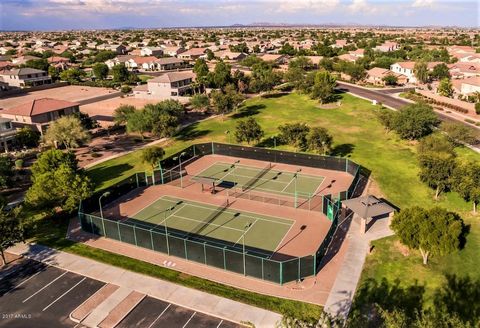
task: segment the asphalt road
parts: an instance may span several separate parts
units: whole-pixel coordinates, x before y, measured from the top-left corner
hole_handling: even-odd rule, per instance
[[[394,97],[387,93],[384,93],[380,91],[367,89],[361,87],[355,86],[341,82],[337,82],[338,84],[337,89],[341,91],[348,92],[358,96],[379,102],[394,109],[398,109],[406,105],[411,104],[408,101]],[[454,119],[444,114],[436,112],[439,118],[443,121],[449,121],[458,122],[466,125],[472,127],[461,120]],[[480,142],[478,139],[474,144],[470,145],[474,148],[480,153]]]

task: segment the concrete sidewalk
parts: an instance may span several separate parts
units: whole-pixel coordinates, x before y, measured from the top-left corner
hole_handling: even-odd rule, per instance
[[[238,323],[245,322],[251,322],[257,327],[274,327],[283,317],[279,314],[227,299],[158,279],[94,261],[80,256],[59,251],[40,245],[18,244],[6,250],[10,253],[20,255],[69,271],[108,283],[114,284],[127,289],[134,290],[171,303]]]

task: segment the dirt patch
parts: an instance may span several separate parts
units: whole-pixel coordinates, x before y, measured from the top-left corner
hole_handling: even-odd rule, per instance
[[[410,255],[410,249],[406,246],[402,244],[401,243],[401,242],[397,240],[397,241],[394,242],[394,247],[405,257]]]
[[[315,107],[322,109],[335,109],[341,107],[341,102],[334,102],[336,103],[319,104]]]

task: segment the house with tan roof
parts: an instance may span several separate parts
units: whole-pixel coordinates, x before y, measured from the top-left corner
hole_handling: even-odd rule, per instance
[[[161,45],[164,54],[169,56],[174,57],[184,52],[185,52],[185,50],[184,48],[179,46],[175,46]]]
[[[480,63],[472,63],[459,62],[452,64],[448,65],[450,74],[451,74],[452,78],[456,79],[480,76]]]
[[[239,52],[233,52],[226,50],[224,51],[219,51],[214,53],[214,56],[223,60],[230,61],[238,61],[242,60],[247,57],[247,54]]]
[[[187,67],[187,63],[182,59],[173,57],[168,57],[164,58],[160,58],[155,61],[156,68],[154,69],[161,71],[165,71],[182,69]]]
[[[204,57],[206,52],[206,48],[191,48],[177,55],[177,57],[186,60],[193,61],[199,58]]]
[[[289,59],[287,55],[277,54],[270,54],[266,53],[259,56],[259,58],[265,61],[273,62],[280,65],[288,63]]]
[[[400,45],[397,42],[387,41],[380,45],[375,47],[374,49],[375,51],[386,52],[390,52],[395,51],[400,49]]]
[[[40,98],[11,108],[0,110],[0,117],[12,120],[12,125],[15,127],[22,127],[27,126],[34,130],[36,130],[43,134],[43,133],[51,122],[54,121],[63,116],[72,114],[79,111],[79,104],[77,103],[61,100],[49,98]]]
[[[48,84],[52,83],[51,77],[44,71],[31,68],[17,68],[13,69],[0,71],[0,81],[7,83],[11,87],[17,87],[21,88],[41,85]]]
[[[345,47],[348,43],[347,40],[341,39],[340,40],[336,40],[334,44],[330,45],[330,47],[335,48],[341,48]]]
[[[396,76],[397,80],[397,84],[400,85],[407,83],[407,78],[405,75],[401,74],[395,73],[387,69],[381,68],[379,67],[375,67],[367,71],[367,76],[366,81],[369,83],[376,85],[385,85],[384,77],[391,75]]]
[[[140,50],[140,55],[143,56],[156,56],[156,57],[164,55],[163,54],[163,48],[159,47],[145,47]]]
[[[403,62],[399,62],[395,63],[390,66],[390,70],[395,73],[405,75],[407,78],[407,83],[416,83],[417,81],[416,77],[414,73],[415,62],[413,61],[405,61]],[[440,62],[428,62],[427,65],[429,70],[433,70],[433,68],[437,65],[442,63]]]
[[[185,71],[183,72],[169,72],[155,78],[148,80],[147,85],[143,85],[138,87],[133,90],[135,97],[139,98],[168,99],[173,99],[187,95],[190,91],[196,75],[190,71]]]
[[[462,79],[452,80],[452,83],[455,93],[465,95],[463,96],[471,95],[477,92],[480,92],[480,78],[478,75],[477,77],[473,77],[467,78]]]

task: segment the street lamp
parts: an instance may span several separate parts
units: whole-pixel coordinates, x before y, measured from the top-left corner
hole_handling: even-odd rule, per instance
[[[101,200],[103,197],[107,197],[110,196],[110,192],[106,191],[108,192],[103,193],[99,198],[99,206],[100,212],[100,216],[103,220],[103,214]]]
[[[244,233],[242,234],[243,252],[243,261],[244,271],[244,275],[246,275],[246,260],[245,243],[245,235],[247,231],[252,225],[252,223],[251,222],[246,225],[245,225],[244,229]]]
[[[294,207],[297,208],[297,183],[298,173],[301,172],[301,169],[299,169],[295,172],[294,176],[294,180],[295,178],[294,183],[295,188],[294,195]]]
[[[181,160],[182,156],[187,155],[185,154],[187,153],[184,152],[180,153],[178,157],[174,157],[173,160],[177,160],[177,159],[179,160],[179,164],[180,176],[181,188],[183,188],[183,181],[182,166],[182,162]]]
[[[227,130],[226,129],[225,134],[227,134],[228,138],[228,143],[231,144],[231,139],[230,132],[231,131]]]
[[[168,229],[167,220],[168,218],[167,213],[175,208],[175,206],[171,206],[173,207],[167,208],[164,212],[164,226],[166,239],[167,253],[169,256],[170,254],[169,244],[168,235]]]

